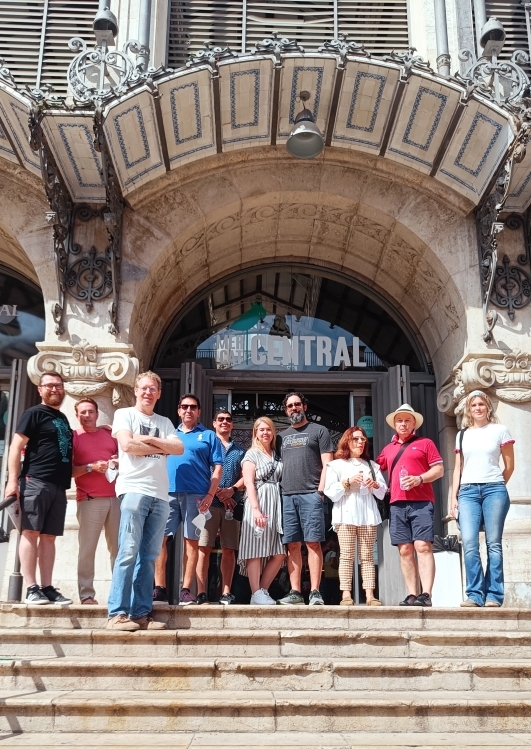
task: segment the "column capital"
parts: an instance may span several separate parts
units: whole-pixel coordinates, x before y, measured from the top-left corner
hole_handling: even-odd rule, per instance
[[[482,354],[467,354],[453,370],[450,380],[438,393],[437,404],[440,411],[461,416],[467,395],[475,389],[482,389],[502,402],[517,404],[531,401],[531,354],[516,349],[510,352],[494,351]]]
[[[132,390],[140,367],[132,346],[125,344],[117,344],[106,346],[99,346],[82,340],[75,344],[51,343],[43,342],[35,344],[40,352],[28,361],[28,376],[34,384],[38,384],[40,376],[48,372],[58,372],[64,378],[66,393],[75,399],[85,396],[94,398],[110,392],[113,407],[131,406],[134,400]]]

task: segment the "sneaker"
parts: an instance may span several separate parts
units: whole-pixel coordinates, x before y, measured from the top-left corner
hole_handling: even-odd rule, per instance
[[[167,625],[163,622],[155,621],[150,613],[141,617],[135,618],[131,618],[129,621],[138,625],[139,629],[144,630],[164,630],[168,629]]]
[[[86,599],[81,600],[81,604],[84,605],[99,605],[99,603],[95,598],[91,597],[84,598]]]
[[[416,601],[411,605],[427,607],[432,607],[432,603],[430,594],[426,593],[421,593],[416,599]]]
[[[257,592],[252,595],[250,601],[251,605],[276,605],[277,602],[270,596],[267,590],[263,589],[259,589]]]
[[[501,604],[494,600],[490,599],[488,599],[485,603],[485,607],[497,607],[495,608],[501,607]]]
[[[207,594],[204,592],[200,593],[198,593],[196,601],[197,605],[208,604],[210,603]]]
[[[292,589],[289,594],[288,594],[283,598],[278,601],[279,604],[284,605],[305,605],[304,600],[300,592],[296,591]]]
[[[138,623],[129,619],[126,615],[122,613],[108,619],[107,628],[122,631],[128,631],[130,632],[139,630],[141,628]]]
[[[229,593],[227,594],[223,594],[221,597],[219,602],[224,605],[230,605],[234,604],[235,600],[235,596]]]
[[[471,608],[476,607],[480,607],[480,604],[479,604],[472,599],[468,598],[460,603],[460,607]]]
[[[62,606],[66,606],[72,604],[73,600],[65,597],[61,594],[59,590],[50,585],[40,589],[46,597],[47,597],[48,601],[56,605]]]
[[[319,591],[318,590],[314,590],[310,592],[309,600],[309,604],[310,606],[315,605],[324,605],[324,601]]]
[[[180,594],[179,601],[179,605],[184,606],[197,603],[196,597],[192,595],[188,589],[182,589]]]
[[[404,600],[399,603],[399,606],[411,606],[415,605],[418,597],[412,594],[409,594]]]
[[[165,587],[161,586],[155,586],[153,592],[153,603],[167,603],[168,601],[167,591]]]
[[[48,604],[51,602],[46,595],[42,591],[37,584],[36,584],[27,588],[27,595],[24,601],[26,604],[39,605],[43,605]]]

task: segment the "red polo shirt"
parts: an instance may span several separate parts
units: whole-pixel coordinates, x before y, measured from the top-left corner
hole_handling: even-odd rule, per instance
[[[73,440],[73,465],[84,465],[101,460],[107,461],[114,455],[118,454],[118,444],[116,439],[112,437],[110,431],[106,429],[100,428],[95,432],[85,432],[81,429],[74,431]],[[88,496],[95,498],[100,497],[116,497],[115,483],[109,483],[103,473],[91,472],[78,476],[75,480],[77,490],[76,495],[77,502],[86,500]]]
[[[417,437],[403,452],[392,471],[391,484],[391,503],[402,501],[429,501],[434,502],[434,493],[431,483],[423,483],[419,486],[407,491],[400,488],[400,471],[403,465],[410,476],[417,476],[426,472],[434,465],[444,462],[433,441],[425,437]],[[398,435],[394,434],[391,443],[384,447],[376,461],[383,471],[387,471],[391,466],[402,445],[398,440]],[[413,432],[408,441],[414,436]]]

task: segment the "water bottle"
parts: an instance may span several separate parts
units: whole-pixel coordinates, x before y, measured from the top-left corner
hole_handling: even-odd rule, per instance
[[[367,497],[369,495],[369,491],[368,487],[363,484],[360,484],[359,487],[359,493],[362,498],[365,497]]]
[[[225,512],[225,520],[229,521],[233,520],[233,512],[232,510],[227,508]]]
[[[258,526],[255,522],[254,527],[254,535],[257,537],[262,537],[265,531],[265,525],[264,527]],[[267,515],[263,517],[267,519]]]
[[[404,485],[404,479],[408,477],[408,472],[405,466],[402,466],[399,473],[400,489],[408,491]]]

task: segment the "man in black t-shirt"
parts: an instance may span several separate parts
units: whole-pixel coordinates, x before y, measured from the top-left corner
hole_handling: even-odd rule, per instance
[[[291,426],[281,433],[283,470],[282,477],[283,512],[283,543],[287,545],[287,562],[291,585],[291,592],[279,601],[280,604],[303,605],[304,601],[301,592],[301,571],[302,567],[301,542],[305,542],[307,548],[311,587],[309,605],[323,605],[324,601],[319,591],[323,563],[321,543],[325,541],[324,499],[323,489],[326,464],[333,458],[333,445],[329,431],[325,427],[308,421],[306,417],[307,400],[301,393],[293,392],[285,396],[283,404]]]
[[[57,373],[48,373],[41,376],[38,390],[42,400],[40,405],[34,406],[23,413],[10,446],[8,461],[8,481],[5,492],[6,496],[16,495],[20,499],[22,528],[19,549],[21,569],[28,586],[25,602],[29,604],[47,604],[68,605],[73,601],[66,598],[51,585],[55,553],[55,537],[63,535],[66,511],[66,490],[70,487],[72,474],[72,434],[67,417],[59,410],[65,396],[63,378]],[[37,558],[39,563],[41,587],[36,582]],[[25,452],[21,471],[21,457],[23,448]]]

